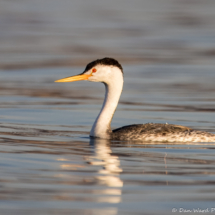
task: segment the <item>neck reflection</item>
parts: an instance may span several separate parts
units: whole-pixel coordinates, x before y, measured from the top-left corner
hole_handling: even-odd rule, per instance
[[[99,184],[105,185],[111,187],[123,187],[123,182],[120,178],[120,174],[123,170],[120,167],[120,162],[118,157],[114,155],[112,155],[112,152],[110,146],[110,142],[109,140],[101,139],[91,139],[90,141],[90,145],[93,146],[94,154],[94,155],[89,157],[87,161],[90,165],[99,166],[102,168],[98,169],[98,175],[96,176],[96,180],[97,178]]]

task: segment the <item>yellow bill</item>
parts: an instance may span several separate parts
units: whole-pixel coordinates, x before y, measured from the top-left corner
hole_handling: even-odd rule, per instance
[[[71,82],[84,80],[88,80],[88,78],[92,75],[90,74],[82,74],[80,75],[72,76],[57,80],[54,82]]]

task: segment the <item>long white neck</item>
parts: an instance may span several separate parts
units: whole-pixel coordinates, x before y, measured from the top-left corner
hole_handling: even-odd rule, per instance
[[[92,127],[90,134],[91,137],[97,137],[101,138],[108,139],[110,138],[111,128],[111,121],[117,106],[122,91],[123,85],[123,76],[121,71],[120,70],[112,73],[110,80],[109,78],[105,83],[104,82],[106,91],[105,93],[105,97],[103,105],[101,110]]]

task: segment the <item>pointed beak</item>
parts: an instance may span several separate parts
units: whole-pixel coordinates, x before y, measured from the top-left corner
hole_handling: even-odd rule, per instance
[[[88,80],[88,78],[92,75],[90,74],[79,74],[81,75],[72,76],[57,80],[54,82],[71,82],[84,80]]]

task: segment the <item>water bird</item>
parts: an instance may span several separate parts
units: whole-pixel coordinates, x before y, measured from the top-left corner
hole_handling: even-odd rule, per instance
[[[137,140],[145,142],[215,142],[215,134],[210,133],[202,131],[195,130],[181,125],[153,123],[128,125],[117,129],[111,130],[111,122],[117,106],[123,87],[123,69],[120,63],[116,60],[112,58],[105,58],[101,59],[98,59],[89,63],[86,67],[83,73],[78,75],[72,76],[57,80],[54,82],[71,82],[85,80],[95,82],[100,82],[104,83],[105,87],[105,97],[102,108],[94,123],[90,132],[90,138],[99,138],[113,140]]]

